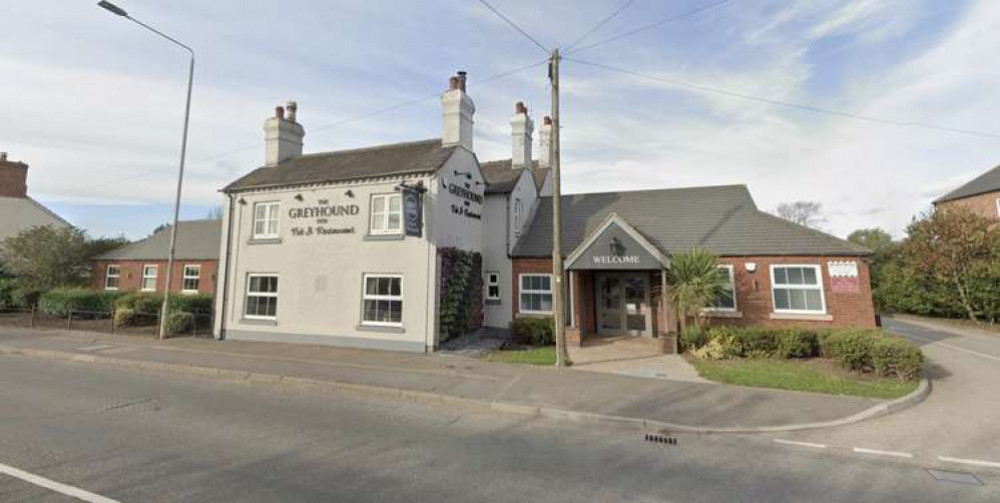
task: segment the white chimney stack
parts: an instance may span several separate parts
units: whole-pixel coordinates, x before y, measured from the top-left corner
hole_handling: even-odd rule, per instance
[[[473,153],[473,131],[475,106],[472,100],[466,93],[466,72],[460,70],[456,76],[452,76],[449,81],[449,89],[442,94],[441,100],[443,115],[443,125],[442,142],[443,146],[450,146],[459,145]]]
[[[551,162],[550,158],[551,154],[551,146],[552,124],[551,118],[548,116],[544,116],[542,124],[539,131],[540,141],[539,164],[539,168],[547,168],[551,167]]]
[[[526,167],[531,168],[532,162],[532,143],[533,123],[523,102],[517,102],[515,105],[515,114],[510,120],[512,135],[512,168],[522,168]]]
[[[265,165],[271,167],[275,166],[284,161],[302,155],[303,148],[304,128],[296,121],[297,105],[296,101],[288,101],[285,107],[278,106],[275,110],[275,116],[267,119],[264,126],[266,148],[265,149]]]

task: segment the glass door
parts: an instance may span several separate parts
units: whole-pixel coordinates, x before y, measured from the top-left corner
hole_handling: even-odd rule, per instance
[[[606,275],[600,274],[597,281],[598,297],[597,313],[598,317],[598,333],[620,333],[623,329],[623,325],[621,305],[622,300],[621,289],[621,278],[616,275]]]
[[[630,275],[623,278],[623,305],[624,327],[627,332],[632,335],[641,335],[647,330],[647,316],[648,314],[646,277],[641,275]]]

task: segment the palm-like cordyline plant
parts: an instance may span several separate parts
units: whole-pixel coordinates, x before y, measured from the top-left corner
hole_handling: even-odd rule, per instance
[[[704,310],[712,305],[722,292],[726,284],[726,275],[718,268],[718,256],[704,249],[693,249],[688,252],[672,255],[668,274],[670,289],[670,299],[680,319],[682,333],[687,329],[687,317],[692,317],[698,327],[702,326],[704,319]]]

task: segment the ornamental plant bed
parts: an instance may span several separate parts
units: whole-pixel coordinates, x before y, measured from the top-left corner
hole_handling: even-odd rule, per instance
[[[901,381],[892,377],[880,377],[873,374],[863,374],[843,369],[830,359],[824,358],[777,360],[766,358],[719,360],[700,359],[689,354],[685,356],[703,378],[722,383],[755,387],[888,399],[900,398],[914,391],[918,385],[918,380]]]

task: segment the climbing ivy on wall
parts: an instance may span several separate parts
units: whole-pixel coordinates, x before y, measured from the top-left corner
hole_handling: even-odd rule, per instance
[[[461,250],[456,248],[439,248],[438,253],[440,260],[440,272],[439,327],[442,342],[481,328],[484,321],[483,296],[482,258],[480,253]]]

